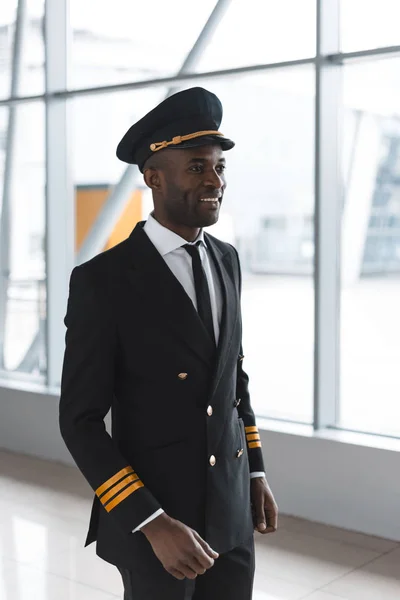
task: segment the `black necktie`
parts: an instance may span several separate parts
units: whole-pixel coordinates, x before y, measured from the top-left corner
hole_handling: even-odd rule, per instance
[[[200,241],[193,245],[188,244],[183,246],[192,258],[192,264],[194,279],[197,302],[198,313],[214,344],[216,343],[215,338],[211,305],[210,295],[206,275],[201,260],[199,248]]]

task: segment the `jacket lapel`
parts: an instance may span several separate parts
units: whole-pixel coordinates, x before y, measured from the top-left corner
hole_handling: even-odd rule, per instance
[[[238,310],[239,306],[238,293],[234,281],[234,274],[231,255],[229,252],[224,253],[214,241],[212,237],[206,234],[206,243],[211,255],[213,261],[216,267],[221,285],[223,301],[223,307],[216,363],[211,389],[211,398],[215,392],[224,370],[229,353],[238,319]]]
[[[128,275],[136,293],[141,294],[150,313],[159,321],[162,327],[168,327],[171,332],[178,337],[198,356],[209,365],[215,353],[215,348],[204,327],[192,302],[157,250],[148,238],[143,229],[144,223],[139,223],[133,231],[128,241]]]

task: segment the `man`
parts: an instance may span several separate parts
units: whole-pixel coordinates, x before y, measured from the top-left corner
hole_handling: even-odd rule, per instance
[[[97,555],[120,568],[127,600],[251,600],[254,571],[253,526],[263,534],[277,530],[277,507],[264,475],[261,443],[250,402],[241,344],[240,269],[236,249],[204,233],[203,228],[217,222],[226,185],[224,152],[235,144],[218,131],[222,116],[222,105],[215,95],[198,87],[170,96],[128,130],[118,146],[117,157],[128,163],[138,165],[154,198],[154,211],[146,223],[139,223],[127,240],[72,271],[66,320],[67,332],[60,407],[60,428],[66,444],[95,493],[87,544],[97,540]],[[103,420],[111,407],[112,437],[106,432]]]

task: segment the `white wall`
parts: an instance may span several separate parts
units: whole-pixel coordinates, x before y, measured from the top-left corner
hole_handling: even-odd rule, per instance
[[[270,431],[262,431],[261,435],[264,451],[268,478],[276,496],[281,512],[330,525],[396,540],[400,540],[400,451],[358,445],[329,439],[324,439],[319,435],[299,435]]]
[[[286,432],[270,430],[262,430],[262,438],[268,477],[283,513],[400,541],[400,479],[399,475],[400,453],[387,447],[386,449],[357,445],[353,442],[347,442],[323,438],[321,433],[313,435],[305,428],[298,427],[298,433],[289,432],[289,425]],[[58,430],[58,396],[0,387],[0,447],[13,451],[71,464],[72,460],[64,446]]]
[[[14,452],[31,455],[72,465],[72,459],[61,438],[58,427],[58,396],[35,392],[31,392],[12,388],[0,387],[0,447]]]

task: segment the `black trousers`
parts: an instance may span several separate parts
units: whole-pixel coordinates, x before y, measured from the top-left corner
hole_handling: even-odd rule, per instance
[[[254,543],[253,535],[247,543],[219,557],[215,562],[214,566],[203,575],[198,577],[194,580],[187,580],[179,581],[167,573],[152,552],[152,558],[146,566],[145,570],[138,571],[119,568],[124,583],[124,600],[251,600],[252,596],[255,563],[254,556]]]

